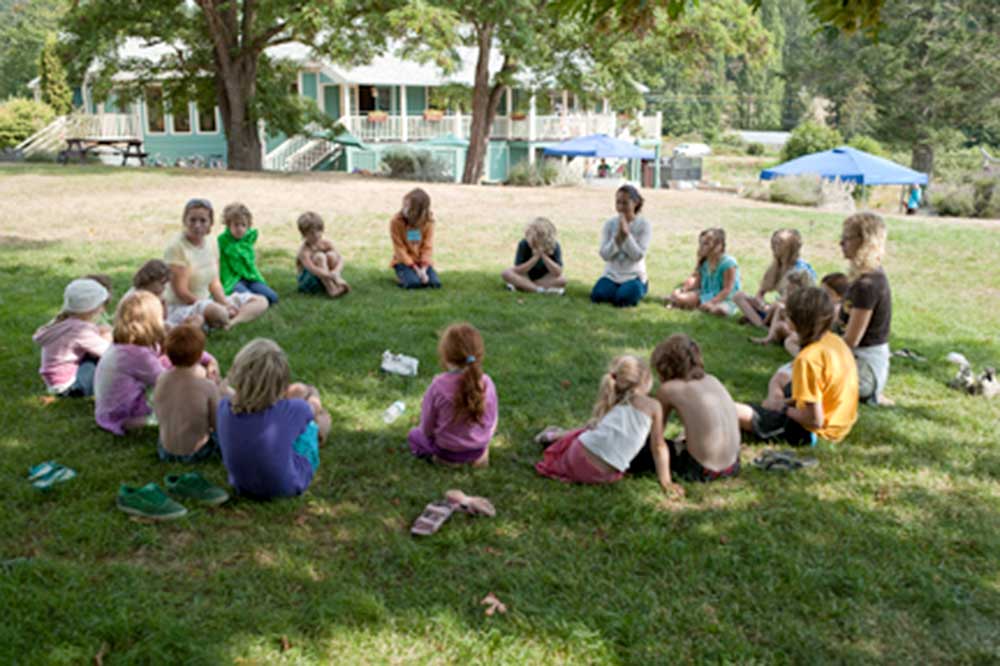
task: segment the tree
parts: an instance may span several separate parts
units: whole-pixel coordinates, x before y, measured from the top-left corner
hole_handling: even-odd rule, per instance
[[[27,85],[37,74],[40,53],[47,34],[57,29],[59,21],[67,4],[66,0],[0,0],[0,99],[28,93]]]
[[[634,40],[619,40],[603,33],[596,33],[591,24],[575,19],[562,20],[551,12],[549,3],[536,0],[485,0],[473,3],[462,0],[415,0],[390,15],[394,30],[403,43],[402,54],[424,62],[434,62],[449,72],[456,70],[460,62],[458,47],[470,47],[477,53],[472,83],[472,121],[462,183],[476,183],[481,178],[492,125],[504,90],[516,82],[536,91],[545,87],[560,87],[574,91],[587,102],[603,96],[629,108],[641,106],[642,100],[631,74],[634,70]],[[491,72],[490,63],[495,53],[496,66]]]
[[[139,96],[151,81],[161,81],[168,101],[210,100],[220,108],[226,138],[229,169],[259,170],[262,162],[258,120],[266,120],[269,128],[288,134],[296,134],[309,121],[323,119],[315,107],[288,93],[296,68],[277,60],[267,49],[295,41],[311,47],[317,55],[336,61],[355,62],[370,58],[384,44],[385,10],[392,6],[346,0],[337,2],[307,3],[296,0],[195,0],[187,3],[170,0],[135,0],[125,3],[114,0],[77,0],[64,23],[79,58],[77,62],[78,76],[94,61],[100,64],[95,87],[99,94],[107,96],[115,85],[118,97]],[[137,38],[148,44],[169,47],[170,54],[154,59],[124,59],[120,50],[126,38]],[[136,77],[127,87],[110,79],[117,71],[129,71]]]
[[[39,67],[39,87],[42,101],[49,105],[57,115],[66,115],[72,110],[73,94],[67,80],[67,75],[58,51],[58,43],[54,34],[50,34],[46,39],[40,56]]]

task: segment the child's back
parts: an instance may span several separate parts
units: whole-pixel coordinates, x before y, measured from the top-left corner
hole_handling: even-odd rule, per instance
[[[41,365],[39,371],[49,390],[57,393],[74,383],[80,363],[88,356],[95,358],[102,356],[111,344],[110,339],[102,334],[97,324],[90,321],[71,317],[61,320],[55,320],[37,329],[33,336],[33,341],[41,347]]]
[[[311,428],[314,441],[318,432],[312,410],[306,401],[299,399],[280,400],[262,411],[235,413],[230,398],[222,398],[218,408],[217,424],[220,446],[230,484],[242,495],[258,499],[299,495],[308,488],[314,473],[314,466],[307,457],[297,450],[296,443],[303,436],[308,437]]]
[[[741,438],[735,404],[726,388],[712,375],[705,374],[702,378],[688,380],[674,379],[661,384],[658,394],[661,403],[676,410],[683,424],[687,450],[696,461],[709,470],[718,472],[729,468],[739,457]]]
[[[214,429],[219,397],[218,387],[211,381],[198,375],[191,367],[176,367],[164,373],[158,378],[153,396],[154,408],[159,425],[160,444],[166,452],[175,456],[191,456],[205,445]]]

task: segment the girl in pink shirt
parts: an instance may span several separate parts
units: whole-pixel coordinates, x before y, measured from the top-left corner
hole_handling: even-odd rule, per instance
[[[483,373],[484,344],[479,331],[469,324],[454,324],[446,329],[440,339],[438,350],[441,365],[448,371],[435,376],[423,399],[420,426],[410,431],[408,439],[411,450],[416,456],[432,458],[436,462],[451,464],[471,464],[478,467],[487,466],[489,457],[488,446],[497,426],[498,404],[496,390],[491,378]]]
[[[53,320],[38,329],[33,336],[33,341],[42,348],[40,373],[50,393],[62,397],[82,397],[94,395],[94,371],[98,360],[111,345],[110,332],[107,326],[99,326],[96,321],[104,311],[110,295],[105,287],[93,279],[79,279],[71,282],[64,291],[63,307]]]
[[[152,410],[146,399],[146,391],[155,385],[157,378],[165,369],[160,357],[160,350],[165,338],[162,303],[152,292],[138,291],[122,299],[115,313],[112,344],[98,363],[95,376],[95,418],[99,426],[117,435],[124,435],[126,430],[142,427],[151,422]]]

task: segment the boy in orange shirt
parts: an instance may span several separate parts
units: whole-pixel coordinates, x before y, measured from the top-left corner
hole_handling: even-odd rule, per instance
[[[429,288],[438,288],[442,286],[433,265],[432,257],[433,249],[434,217],[430,209],[430,197],[422,188],[415,188],[404,197],[401,209],[390,221],[390,234],[394,252],[391,264],[396,273],[398,283],[403,289]]]
[[[761,441],[783,440],[793,445],[813,445],[818,437],[834,442],[842,441],[850,431],[857,418],[858,398],[858,375],[853,355],[843,339],[829,331],[834,317],[834,304],[825,289],[818,287],[808,287],[791,294],[786,305],[786,313],[801,342],[801,350],[792,363],[791,377],[783,367],[771,380],[767,398],[759,405],[737,404],[737,415],[742,430],[750,432]]]

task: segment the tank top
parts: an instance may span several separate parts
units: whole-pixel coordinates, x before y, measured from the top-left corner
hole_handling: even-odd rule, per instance
[[[625,472],[633,459],[645,444],[651,428],[652,420],[650,416],[629,404],[625,403],[614,406],[593,428],[581,434],[579,438],[585,448],[613,468],[621,472]]]

